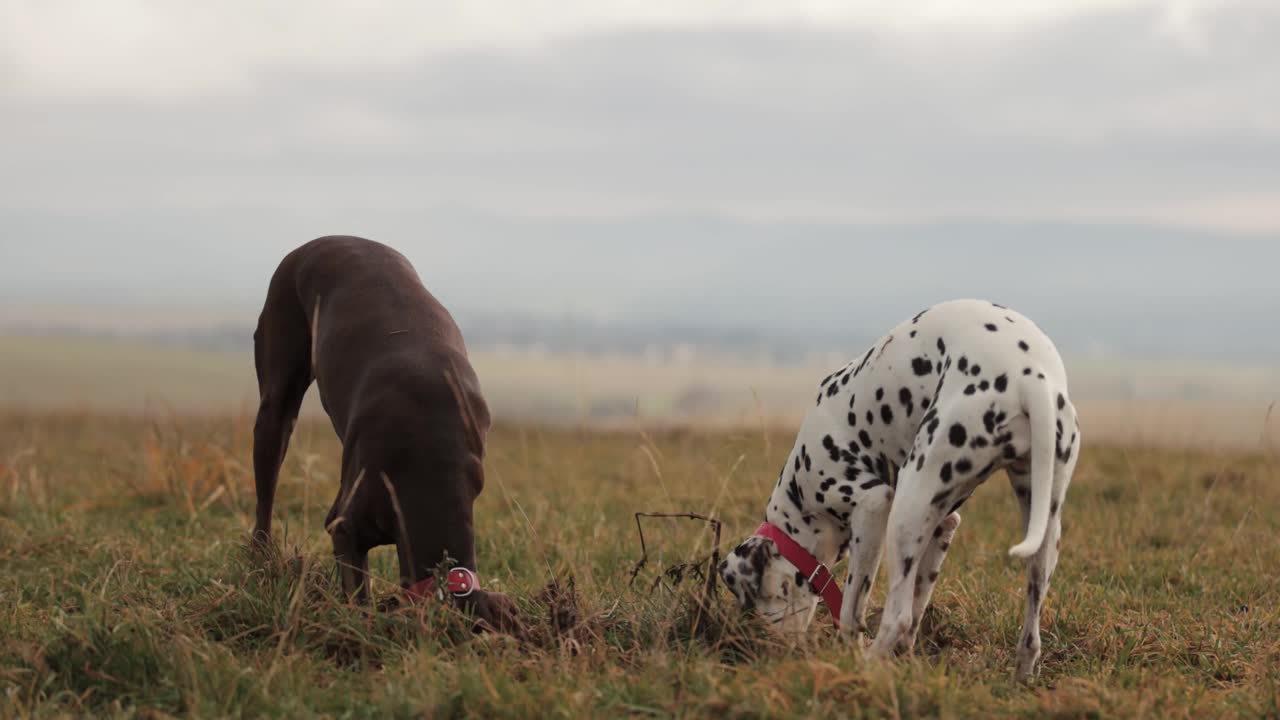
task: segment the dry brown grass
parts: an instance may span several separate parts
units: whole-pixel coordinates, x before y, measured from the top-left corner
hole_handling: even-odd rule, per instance
[[[723,519],[726,547],[754,526],[791,439],[790,432],[624,429],[610,432],[500,426],[491,437],[487,487],[478,509],[480,570],[487,585],[520,597],[531,629],[523,641],[472,638],[466,620],[440,607],[382,612],[341,602],[320,521],[336,490],[338,448],[330,430],[319,422],[301,424],[282,478],[278,509],[283,552],[266,564],[243,553],[252,513],[249,419],[7,413],[0,421],[0,716],[121,715],[604,717],[608,716],[842,716],[1275,717],[1280,711],[1280,467],[1268,455],[1092,445],[1084,455],[1065,508],[1063,560],[1049,595],[1044,623],[1045,671],[1038,686],[1022,689],[1011,678],[1021,601],[1022,573],[1004,554],[1017,535],[1016,506],[1002,479],[992,479],[970,502],[914,659],[867,670],[821,619],[803,644],[781,645],[741,619],[722,592],[709,612],[699,612],[700,582],[677,583],[663,571],[707,554],[709,533],[697,522],[645,526],[651,559],[633,589],[628,576],[640,554],[632,513],[696,511]],[[396,573],[390,549],[374,553],[375,595],[392,593]]]

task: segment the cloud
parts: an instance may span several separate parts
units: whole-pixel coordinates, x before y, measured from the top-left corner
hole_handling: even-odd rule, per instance
[[[75,3],[18,4],[17,91],[0,98],[1,209],[68,212],[263,207],[304,215],[333,210],[397,212],[445,205],[515,216],[594,218],[694,212],[761,221],[800,220],[907,223],[970,219],[1141,223],[1266,232],[1280,229],[1280,108],[1280,10],[1267,3],[1050,2],[1030,17],[1006,3],[994,14],[958,13],[955,3],[921,3],[915,17],[879,4],[748,4],[731,20],[675,3],[546,4],[514,15],[487,3],[443,6],[387,3],[379,13],[329,1],[305,13],[281,13],[250,2],[187,7],[117,2],[78,16]]]
[[[1195,33],[1197,10],[1217,0],[1166,2],[1155,0],[1045,0],[1035,3],[1006,0],[966,3],[947,0],[916,0],[908,5],[890,0],[739,0],[733,3],[691,3],[680,0],[527,0],[516,5],[502,0],[470,0],[465,3],[425,0],[311,0],[305,3],[263,3],[252,0],[223,0],[219,3],[69,0],[15,0],[0,7],[0,31],[17,62],[17,86],[27,92],[68,96],[99,95],[172,96],[251,88],[258,73],[276,68],[380,68],[456,51],[537,47],[567,36],[607,33],[639,27],[673,29],[700,27],[796,24],[834,28],[864,26],[902,33],[926,33],[942,29],[1005,30],[1103,9],[1135,7],[1166,8],[1172,27],[1189,36]]]

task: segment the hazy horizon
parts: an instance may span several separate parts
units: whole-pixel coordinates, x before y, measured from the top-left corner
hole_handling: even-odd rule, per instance
[[[1271,276],[1280,263],[1280,244],[1260,239],[1222,239],[1202,232],[1111,226],[980,223],[903,226],[734,222],[711,218],[665,217],[610,221],[520,221],[466,213],[424,213],[415,217],[373,217],[367,235],[389,241],[413,260],[428,287],[449,306],[473,344],[545,344],[554,348],[642,350],[647,344],[683,344],[791,357],[859,349],[897,322],[934,302],[959,297],[984,297],[1015,307],[1045,326],[1066,354],[1090,358],[1263,362],[1280,357],[1280,335],[1265,332],[1280,315],[1280,298]],[[42,241],[16,248],[18,261],[0,269],[0,330],[114,331],[199,338],[214,330],[247,343],[269,278],[282,255],[308,237],[306,222],[260,213],[191,219],[186,237],[163,242],[169,226],[137,227],[106,221],[31,221],[24,231]]]

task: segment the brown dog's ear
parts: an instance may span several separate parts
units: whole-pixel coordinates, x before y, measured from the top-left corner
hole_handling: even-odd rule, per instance
[[[518,607],[509,597],[500,593],[478,590],[459,600],[464,608],[471,611],[476,619],[473,628],[474,632],[499,632],[518,636],[524,631]]]

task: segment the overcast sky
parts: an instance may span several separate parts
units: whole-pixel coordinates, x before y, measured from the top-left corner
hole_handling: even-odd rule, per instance
[[[1240,235],[1250,249],[1237,265],[1274,260],[1280,236],[1280,4],[1270,0],[1008,0],[911,2],[608,0],[211,2],[0,0],[0,286],[0,302],[134,298],[260,299],[261,287],[284,250],[329,231],[368,234],[409,249],[415,261],[492,305],[620,308],[608,295],[621,268],[607,252],[581,253],[553,241],[559,229],[634,253],[647,242],[705,243],[709,254],[732,252],[736,236],[766,227],[779,245],[755,254],[760,279],[794,236],[841,243],[840,226],[860,238],[859,261],[876,259],[866,228],[934,227],[931,243],[982,238],[984,227],[1026,227],[1023,273],[1077,244],[1087,266],[1107,267],[1110,237],[1142,237],[1156,258],[1166,233],[1188,233],[1210,247]],[[1183,261],[1155,296],[1174,296],[1211,274],[1223,295],[1233,292],[1231,270],[1204,266]],[[592,281],[575,285],[527,281],[533,259]],[[717,271],[713,261],[671,274],[665,284],[690,291]],[[1237,303],[1275,300],[1255,273]],[[480,275],[475,254],[445,249],[474,242],[485,248]],[[1074,234],[1039,237],[1043,227],[1074,228]],[[1098,290],[1124,281],[1102,273]]]
[[[76,210],[254,206],[291,208],[415,208],[439,204],[535,215],[619,214],[678,210],[748,217],[913,221],[967,217],[1134,220],[1233,229],[1280,229],[1280,6],[1269,0],[965,2],[727,2],[555,0],[544,2],[171,2],[7,0],[0,5],[4,209]]]

